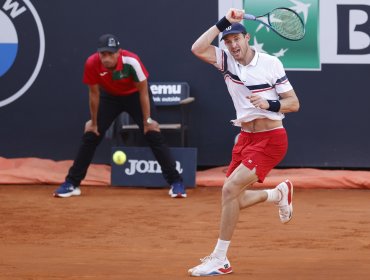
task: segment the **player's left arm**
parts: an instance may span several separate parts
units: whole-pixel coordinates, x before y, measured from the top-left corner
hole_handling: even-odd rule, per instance
[[[264,98],[257,94],[253,94],[247,97],[250,101],[252,105],[253,105],[257,108],[283,113],[296,112],[299,110],[300,104],[297,96],[294,90],[295,89],[291,89],[287,91],[279,94],[280,97],[278,101],[276,100],[268,100]],[[275,102],[279,102],[280,104],[276,110],[272,110],[270,102],[272,101]]]
[[[277,58],[273,57],[271,65],[272,76],[274,77],[275,87],[276,92],[279,96],[280,108],[273,102],[269,101],[268,104],[267,110],[276,111],[273,109],[278,109],[278,112],[283,113],[297,112],[300,106],[298,98],[286,75],[282,62]]]
[[[282,93],[278,94],[280,95],[280,108],[279,112],[284,113],[296,112],[299,110],[300,106],[299,100],[294,90],[294,89],[289,90],[289,91]]]

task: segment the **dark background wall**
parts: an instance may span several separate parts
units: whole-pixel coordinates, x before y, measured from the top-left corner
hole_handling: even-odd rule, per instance
[[[191,88],[191,95],[197,99],[192,106],[191,127],[189,138],[190,146],[198,148],[198,166],[212,166],[228,164],[233,143],[238,130],[228,123],[235,115],[233,106],[222,77],[213,67],[196,59],[190,51],[191,45],[201,33],[214,24],[218,16],[217,0],[189,0],[123,1],[105,0],[75,1],[57,0],[52,1],[32,1],[42,21],[45,30],[46,52],[41,72],[28,92],[11,104],[0,108],[0,156],[9,158],[22,157],[37,157],[57,160],[72,159],[76,152],[85,122],[89,117],[87,88],[82,83],[83,66],[86,58],[95,51],[97,38],[103,33],[113,33],[119,37],[123,48],[133,51],[139,55],[149,71],[151,81],[187,81]],[[339,65],[323,65],[321,71],[287,71],[288,76],[301,100],[301,112],[286,115],[285,125],[288,130],[290,144],[288,154],[280,166],[365,168],[370,168],[370,131],[368,122],[370,118],[370,93],[368,87],[370,65]],[[110,142],[108,138],[97,151],[95,162],[109,162]],[[4,81],[0,76],[0,91],[5,88]],[[10,82],[18,83],[16,78]]]

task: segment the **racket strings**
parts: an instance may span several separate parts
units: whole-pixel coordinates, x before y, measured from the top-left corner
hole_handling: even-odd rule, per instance
[[[299,40],[303,38],[305,32],[303,23],[299,16],[295,13],[289,10],[283,9],[278,8],[271,12],[269,16],[269,22],[272,27],[280,34],[285,37],[291,40]]]

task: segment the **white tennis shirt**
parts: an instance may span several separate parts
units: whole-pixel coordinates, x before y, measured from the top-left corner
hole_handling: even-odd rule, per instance
[[[292,86],[287,77],[281,61],[276,57],[263,53],[259,53],[254,49],[255,53],[254,57],[248,65],[244,66],[236,61],[227,49],[223,50],[215,46],[216,52],[217,62],[213,65],[218,68],[222,73],[236,111],[236,119],[231,121],[236,126],[241,126],[241,122],[248,122],[258,118],[267,118],[273,120],[283,120],[284,114],[277,112],[273,112],[263,109],[259,109],[252,105],[247,97],[253,94],[257,94],[266,99],[275,100],[279,100],[279,94],[291,90]]]

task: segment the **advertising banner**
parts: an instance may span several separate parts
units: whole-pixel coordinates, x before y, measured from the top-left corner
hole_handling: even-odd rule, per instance
[[[282,0],[278,2],[273,0],[246,0],[244,3],[244,8],[247,13],[259,16],[267,13],[278,7],[285,7],[293,10],[298,13],[305,25],[306,32],[304,38],[299,41],[293,41],[287,40],[274,33],[271,29],[260,23],[255,21],[244,21],[247,30],[251,35],[250,45],[257,49],[260,52],[276,56],[281,60],[286,69],[302,69],[309,70],[320,69],[319,34],[319,0],[306,0],[302,1],[288,0]]]
[[[144,187],[168,187],[168,183],[164,180],[160,166],[156,160],[150,148],[148,147],[112,147],[111,178],[111,186],[123,186],[127,187],[131,186]],[[197,161],[197,148],[169,148],[176,162],[176,168],[183,178],[184,185],[187,187],[195,187],[195,180]],[[113,160],[113,156],[116,151],[120,151],[124,152],[126,159],[123,164],[116,164]]]

